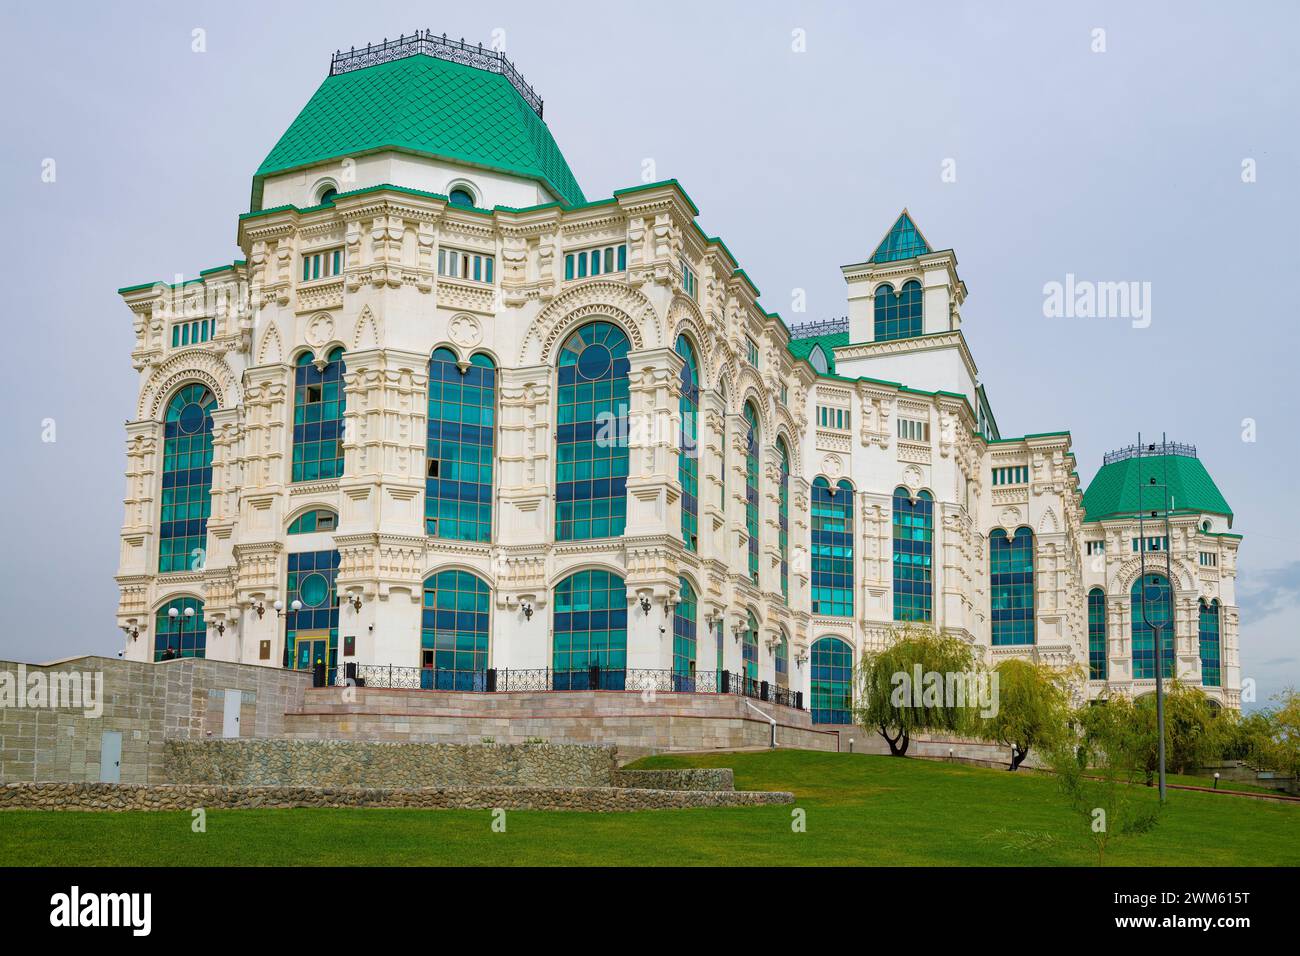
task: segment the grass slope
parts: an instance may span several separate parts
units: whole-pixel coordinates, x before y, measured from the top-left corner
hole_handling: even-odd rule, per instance
[[[806,815],[807,833],[792,833],[792,806],[601,814],[510,811],[506,833],[493,833],[489,811],[361,810],[248,810],[208,812],[206,833],[192,833],[189,813],[114,813],[0,812],[0,860],[9,865],[467,865],[692,865],[1090,865],[1095,859],[1077,818],[1066,809],[1050,778],[909,759],[793,751],[658,756],[637,763],[641,767],[734,767],[739,789],[792,790]],[[1153,833],[1117,840],[1107,857],[1113,865],[1300,865],[1300,806],[1209,794],[1171,791],[1169,806]],[[1033,851],[1015,849],[1031,833]]]

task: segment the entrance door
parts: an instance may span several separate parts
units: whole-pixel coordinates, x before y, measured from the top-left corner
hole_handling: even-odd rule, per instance
[[[103,731],[101,740],[100,782],[111,783],[120,783],[120,772],[122,737],[120,732],[112,731]]]
[[[223,730],[223,738],[236,738],[240,736],[240,712],[242,701],[242,692],[235,689],[226,689],[224,699]]]

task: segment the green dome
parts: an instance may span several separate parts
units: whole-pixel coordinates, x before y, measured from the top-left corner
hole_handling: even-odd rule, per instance
[[[1232,512],[1207,470],[1197,457],[1187,454],[1164,454],[1139,457],[1110,456],[1088,486],[1083,498],[1086,521],[1096,521],[1107,517],[1127,516],[1165,507],[1159,484],[1167,484],[1172,510],[1178,512],[1200,512],[1227,516],[1231,522]],[[1149,484],[1153,476],[1158,484],[1154,487]]]

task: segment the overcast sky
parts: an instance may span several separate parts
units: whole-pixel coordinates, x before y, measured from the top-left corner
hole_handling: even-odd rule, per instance
[[[791,322],[846,314],[841,264],[864,260],[904,205],[936,248],[954,248],[969,292],[963,325],[1004,436],[1069,428],[1085,483],[1107,450],[1131,442],[1139,429],[1196,444],[1245,534],[1239,565],[1243,674],[1257,680],[1262,698],[1300,680],[1300,531],[1295,294],[1300,133],[1294,46],[1300,20],[1295,3],[1039,4],[601,3],[345,4],[220,3],[6,4],[0,18],[7,41],[0,67],[7,102],[0,156],[0,260],[11,299],[4,321],[12,359],[0,380],[5,452],[2,657],[42,661],[83,652],[115,654],[123,641],[114,621],[126,419],[132,416],[138,383],[130,364],[131,317],[115,289],[227,263],[237,257],[236,216],[248,208],[252,173],[325,76],[332,51],[425,27],[486,45],[503,36],[507,54],[546,101],[545,117],[589,200],[653,177],[679,179],[701,210],[701,227],[723,238],[764,294],[762,303]],[[1151,283],[1151,320],[1044,317],[1044,285],[1066,278]],[[792,312],[795,290],[806,290],[807,313]],[[42,441],[44,419],[54,419],[56,442]],[[46,159],[55,159],[55,182],[41,181]],[[1243,441],[1243,419],[1255,421],[1255,441]]]

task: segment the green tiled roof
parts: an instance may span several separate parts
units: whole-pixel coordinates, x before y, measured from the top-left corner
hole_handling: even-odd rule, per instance
[[[795,358],[807,361],[814,347],[820,344],[827,359],[829,372],[833,374],[835,370],[834,348],[850,345],[849,333],[844,332],[790,339],[786,348]]]
[[[1103,465],[1086,490],[1083,501],[1087,522],[1114,516],[1125,516],[1164,507],[1163,495],[1159,487],[1149,485],[1153,476],[1159,484],[1167,484],[1172,508],[1180,512],[1200,512],[1232,516],[1229,506],[1205,468],[1198,458],[1172,454],[1138,458],[1133,457]]]
[[[262,186],[265,176],[332,159],[386,149],[407,151],[535,179],[569,206],[585,203],[583,193],[544,122],[522,98],[505,76],[424,55],[415,55],[370,67],[327,77],[254,175],[252,209],[260,209]]]
[[[873,253],[869,261],[873,263],[882,263],[907,259],[931,252],[932,249],[910,217],[909,212],[905,209]]]

